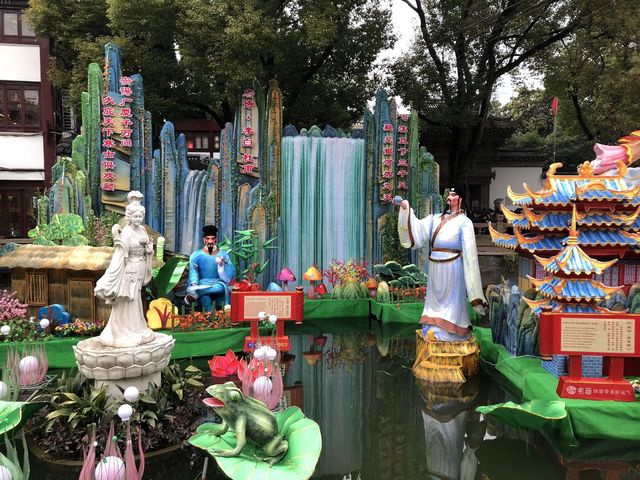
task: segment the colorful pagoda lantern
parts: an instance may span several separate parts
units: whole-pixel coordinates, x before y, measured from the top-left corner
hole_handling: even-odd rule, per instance
[[[534,192],[524,184],[525,194],[516,194],[508,187],[508,197],[523,211],[517,214],[503,206],[503,213],[515,231],[513,235],[499,233],[490,226],[490,233],[496,245],[517,250],[520,255],[520,270],[519,287],[525,290],[534,286],[538,293],[538,299],[523,298],[535,316],[544,311],[579,313],[610,312],[601,304],[627,285],[637,283],[638,260],[636,253],[640,243],[638,216],[640,212],[639,186],[629,188],[625,182],[626,166],[620,161],[617,172],[604,176],[595,175],[590,161],[578,167],[578,175],[556,175],[559,164],[550,165],[544,189]],[[544,362],[543,366],[556,375],[566,374],[566,356],[554,356],[553,362]],[[600,376],[602,371],[600,357],[586,359],[584,376]]]

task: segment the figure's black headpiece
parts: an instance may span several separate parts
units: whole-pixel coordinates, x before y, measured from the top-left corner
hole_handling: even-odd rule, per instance
[[[214,225],[205,225],[202,230],[203,234],[203,237],[210,236],[215,236],[217,237],[218,228]]]

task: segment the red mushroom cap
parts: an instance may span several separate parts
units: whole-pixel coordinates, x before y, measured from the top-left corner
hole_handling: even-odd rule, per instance
[[[315,288],[316,293],[320,295],[325,295],[329,292],[324,284],[325,283],[319,283]]]

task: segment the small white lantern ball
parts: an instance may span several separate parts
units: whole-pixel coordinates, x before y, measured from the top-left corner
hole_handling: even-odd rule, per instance
[[[258,313],[258,317],[260,321],[265,321],[268,317],[268,315],[263,311],[262,311]]]
[[[228,314],[231,310],[231,306],[230,304],[226,304],[225,306],[224,304],[223,310],[225,314]]]
[[[266,348],[267,347],[263,346],[255,350],[253,354],[254,358],[261,361],[265,360],[266,356]]]
[[[265,346],[265,357],[267,361],[274,361],[277,356],[277,351],[271,347],[269,346]]]
[[[40,327],[44,330],[49,327],[50,323],[50,321],[46,318],[44,318],[40,320]]]
[[[276,324],[278,317],[276,315],[272,314],[273,315],[269,315],[268,319],[271,324]]]
[[[253,385],[253,390],[256,395],[265,396],[270,394],[273,389],[273,385],[271,379],[265,376],[259,376],[255,381]]]
[[[123,460],[115,456],[109,456],[102,459],[97,466],[95,470],[95,480],[125,480],[125,466]]]
[[[139,398],[139,392],[138,388],[134,386],[129,386],[131,387],[126,388],[123,395],[126,400],[131,403],[135,403]]]
[[[39,365],[38,359],[33,356],[26,356],[20,360],[19,365],[19,369],[20,375],[27,375],[34,374],[38,371]]]
[[[4,466],[0,465],[0,480],[13,480],[13,478],[11,472]]]
[[[118,412],[117,413],[120,418],[123,422],[129,421],[133,413],[133,408],[128,404],[123,404],[118,408]]]
[[[9,387],[5,382],[1,381],[0,382],[0,400],[4,400],[10,392]],[[2,480],[2,476],[0,474],[0,480]]]
[[[10,331],[11,331],[11,327],[7,325],[3,325],[0,329],[0,333],[3,335],[9,335]]]

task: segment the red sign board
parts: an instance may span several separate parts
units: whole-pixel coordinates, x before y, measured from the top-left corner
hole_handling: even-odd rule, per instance
[[[540,317],[540,355],[556,354],[575,355],[592,355],[634,357],[640,357],[640,315],[626,314],[580,314],[558,313],[543,313]]]
[[[544,356],[555,354],[569,355],[568,376],[560,377],[556,393],[563,398],[599,400],[636,401],[631,383],[623,378],[625,357],[640,357],[640,315],[618,313],[600,314],[541,313],[540,318],[540,354]],[[609,357],[609,378],[582,378],[582,355],[595,355]]]
[[[279,351],[288,351],[290,347],[288,336],[284,335],[284,321],[294,321],[298,323],[302,323],[304,312],[304,292],[300,291],[284,292],[239,292],[233,291],[231,295],[231,317],[232,323],[251,321],[251,331],[249,336],[245,337],[244,351],[249,352],[255,350],[257,343],[270,346]],[[258,326],[260,312],[270,315],[277,315],[276,336],[260,336]]]
[[[232,323],[238,323],[244,321],[258,320],[258,313],[263,312],[269,315],[275,314],[279,320],[295,321],[297,323],[302,323],[304,312],[304,292],[300,291],[284,292],[239,292],[233,291],[231,294],[231,319]]]

